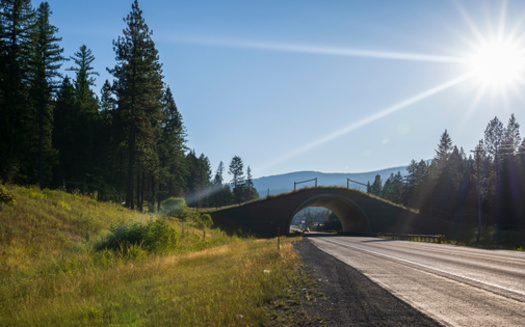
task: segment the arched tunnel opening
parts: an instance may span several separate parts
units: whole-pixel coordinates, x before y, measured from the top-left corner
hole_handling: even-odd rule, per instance
[[[343,231],[342,225],[340,219],[329,209],[322,207],[308,207],[301,210],[294,215],[290,224],[290,233],[293,233],[297,231],[316,231],[332,233],[337,233]]]
[[[337,194],[325,194],[315,196],[307,200],[297,207],[290,219],[289,224],[289,228],[291,232],[299,230],[306,231],[315,231],[313,230],[336,232],[341,232],[358,235],[366,235],[370,234],[371,230],[367,215],[359,206],[350,199],[344,196]]]

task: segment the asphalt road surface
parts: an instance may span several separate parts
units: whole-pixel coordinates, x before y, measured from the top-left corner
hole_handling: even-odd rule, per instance
[[[391,293],[425,314],[446,326],[525,326],[525,252],[498,250],[489,250],[438,244],[389,240],[363,237],[329,236],[316,235],[309,238],[317,247],[357,270]]]

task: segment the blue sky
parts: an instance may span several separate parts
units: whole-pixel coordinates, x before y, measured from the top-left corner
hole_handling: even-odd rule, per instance
[[[442,132],[447,129],[454,143],[471,151],[481,137],[488,121],[496,116],[505,124],[513,112],[520,123],[525,124],[525,92],[523,83],[515,83],[497,90],[490,87],[483,89],[475,78],[463,78],[469,70],[467,63],[457,60],[472,52],[477,40],[488,38],[499,31],[503,35],[512,34],[515,41],[525,32],[525,1],[385,1],[229,1],[143,1],[139,2],[160,54],[166,82],[171,88],[188,132],[189,147],[209,157],[214,172],[221,160],[228,165],[233,155],[239,155],[257,177],[302,170],[330,172],[362,172],[408,164],[411,159],[431,159]],[[101,74],[96,87],[98,93],[105,79],[112,79],[105,69],[115,65],[112,41],[122,34],[123,19],[131,10],[131,0],[88,1],[48,0],[53,12],[51,21],[59,30],[66,56],[71,56],[84,43],[96,57],[94,67]]]

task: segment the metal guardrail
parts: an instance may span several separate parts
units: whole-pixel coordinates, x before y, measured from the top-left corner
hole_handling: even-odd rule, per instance
[[[350,182],[360,185],[367,187],[369,185],[353,180],[349,178],[347,178],[347,188],[350,188]]]
[[[446,241],[446,236],[442,234],[435,235],[423,234],[407,234],[385,233],[379,233],[376,235],[378,238],[382,238],[398,240],[415,241],[424,242],[437,243],[441,243]]]
[[[296,187],[299,183],[300,184],[308,182],[315,181],[315,187],[317,187],[317,177],[316,177],[312,179],[311,179],[298,182],[294,182],[294,192],[296,191]]]

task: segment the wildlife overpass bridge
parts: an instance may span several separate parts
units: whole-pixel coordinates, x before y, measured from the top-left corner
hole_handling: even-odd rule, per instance
[[[351,189],[334,187],[316,187],[302,189],[297,191],[273,196],[210,212],[214,223],[231,230],[241,229],[259,235],[274,236],[279,230],[281,234],[288,233],[292,219],[300,210],[310,207],[323,207],[332,211],[341,221],[343,232],[355,235],[371,235],[377,233],[413,233],[422,234],[439,233],[443,231],[442,227],[413,211],[359,191]]]

